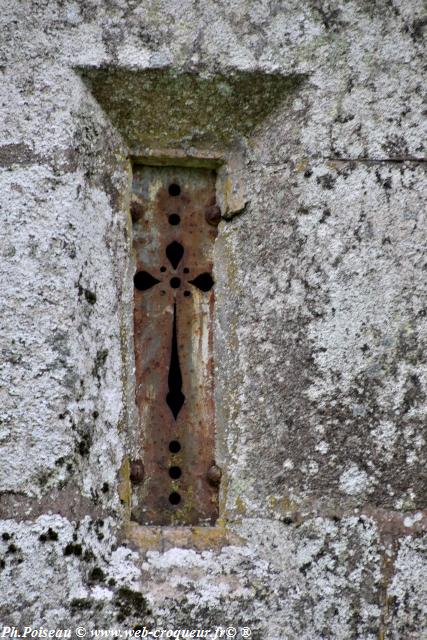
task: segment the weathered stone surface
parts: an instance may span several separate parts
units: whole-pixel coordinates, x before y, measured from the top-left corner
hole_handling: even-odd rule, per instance
[[[396,509],[423,508],[425,499],[425,401],[424,391],[426,331],[424,278],[420,277],[424,262],[426,201],[417,186],[423,182],[423,168],[419,164],[379,165],[333,162],[268,168],[247,178],[264,186],[253,198],[246,215],[224,225],[218,241],[218,275],[219,325],[231,327],[219,343],[220,380],[227,380],[218,395],[233,392],[226,424],[232,468],[228,494],[229,509],[238,501],[250,515],[281,505],[286,509],[302,509],[316,502],[338,506],[359,506],[367,502]],[[233,273],[222,274],[222,266],[227,258]],[[235,366],[229,367],[227,354],[234,350]]]
[[[338,638],[355,637],[374,638],[379,621],[378,586],[381,576],[375,527],[367,520],[348,518],[339,524],[327,519],[317,518],[297,526],[260,520],[248,520],[239,531],[248,537],[248,544],[240,548],[231,547],[223,549],[220,554],[205,552],[201,556],[192,551],[172,549],[163,554],[149,551],[141,570],[150,574],[153,610],[166,598],[168,614],[173,616],[175,626],[180,627],[189,619],[194,619],[199,625],[250,627],[255,638],[304,638],[319,637],[328,628]],[[338,599],[344,585],[348,587],[338,607],[333,603]],[[174,604],[176,590],[183,592],[178,606]],[[158,625],[165,622],[160,618]]]
[[[237,530],[248,541],[244,544],[203,551],[172,548],[161,553],[148,550],[139,563],[135,553],[122,547],[114,550],[114,537],[109,522],[84,520],[75,528],[67,520],[43,515],[30,527],[6,522],[3,531],[5,588],[3,602],[5,624],[23,625],[30,619],[34,626],[85,621],[90,628],[111,621],[111,626],[145,624],[157,628],[185,628],[189,626],[214,629],[219,626],[251,627],[254,638],[312,638],[314,628],[319,635],[327,628],[333,630],[337,638],[357,637],[374,638],[381,611],[378,594],[381,577],[380,556],[375,524],[367,518],[347,517],[341,522],[318,518],[296,525],[260,520],[249,520]],[[131,594],[147,594],[147,600],[142,600],[132,609]],[[119,599],[128,594],[129,606],[121,607]],[[18,604],[23,588],[25,592],[24,606]],[[57,589],[62,589],[65,598],[57,599]]]
[[[114,549],[115,536],[111,521],[83,519],[76,524],[58,516],[44,515],[31,524],[22,524],[7,520],[2,523],[0,540],[2,560],[2,600],[0,608],[3,625],[23,627],[30,625],[34,627],[69,628],[79,624],[98,625],[124,623],[136,624],[136,620],[143,622],[144,616],[149,614],[148,605],[139,592],[139,571],[135,564],[138,555],[122,546]]]
[[[179,148],[216,149],[220,153],[237,139],[250,135],[254,129],[290,95],[295,92],[303,80],[303,76],[288,76],[251,72],[237,72],[209,77],[189,72],[179,73],[163,69],[138,73],[107,68],[105,69],[81,69],[80,73],[91,92],[106,112],[130,148],[141,146],[145,149],[168,148]]]
[[[0,588],[3,624],[129,628],[137,624],[169,628],[220,625],[248,626],[262,640],[318,638],[417,640],[427,633],[422,536],[426,503],[426,451],[425,121],[422,116],[423,30],[427,18],[421,0],[237,2],[30,1],[1,3],[0,246],[2,277],[1,307],[0,472]],[[303,80],[256,128],[236,125],[237,138],[223,156],[219,198],[229,219],[221,222],[216,250],[216,354],[218,462],[223,471],[220,526],[229,533],[192,545],[198,534],[168,533],[160,543],[154,535],[126,541],[129,512],[128,462],[138,457],[140,444],[135,421],[132,343],[132,261],[129,213],[130,167],[127,143],[80,78],[81,68],[208,78],[255,73]],[[174,144],[195,163],[203,161],[187,138]],[[161,133],[168,139],[167,120]]]
[[[402,637],[412,639],[422,638],[426,628],[426,615],[425,608],[427,597],[425,576],[427,568],[426,564],[426,543],[425,536],[412,539],[408,536],[402,543],[394,563],[395,573],[387,595],[389,599],[390,638],[397,639]]]

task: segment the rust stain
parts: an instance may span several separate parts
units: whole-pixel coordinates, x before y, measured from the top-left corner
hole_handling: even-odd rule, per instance
[[[134,244],[136,255],[134,310],[134,325],[136,380],[136,402],[138,406],[143,453],[144,481],[140,486],[133,486],[132,518],[139,523],[153,525],[214,524],[218,515],[218,485],[209,481],[208,472],[214,463],[214,446],[215,442],[213,389],[212,322],[214,306],[214,290],[212,276],[212,252],[217,230],[211,218],[219,216],[215,206],[215,174],[212,170],[171,167],[141,167],[134,167],[132,211]]]

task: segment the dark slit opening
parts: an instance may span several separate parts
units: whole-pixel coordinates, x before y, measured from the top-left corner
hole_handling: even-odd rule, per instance
[[[174,304],[174,313],[171,350],[171,355],[168,378],[168,382],[169,392],[166,397],[166,401],[173,414],[175,421],[185,401],[185,396],[182,392],[182,378],[179,360],[177,338],[176,304]]]

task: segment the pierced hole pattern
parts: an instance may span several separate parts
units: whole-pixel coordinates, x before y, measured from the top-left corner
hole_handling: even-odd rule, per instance
[[[134,285],[137,290],[144,291],[149,289],[156,284],[160,282],[160,281],[152,276],[152,275],[145,271],[138,271],[134,276]]]
[[[182,377],[179,360],[177,332],[177,312],[175,301],[174,308],[173,325],[171,347],[171,354],[168,378],[169,391],[166,397],[166,401],[176,421],[185,401],[185,396],[182,392]],[[166,247],[166,255],[173,269],[176,270],[184,255],[184,247],[178,241],[173,241]],[[138,271],[134,277],[134,284],[136,289],[144,291],[149,289],[161,281],[145,271]],[[189,283],[206,293],[215,285],[212,277],[209,273],[205,272],[198,275]],[[176,465],[172,465],[169,469],[169,475],[172,480],[178,480],[182,474],[182,469]],[[176,507],[181,501],[181,496],[176,490],[169,494],[169,503]],[[168,188],[169,194],[173,197],[181,195],[181,188],[177,183],[171,183]],[[169,442],[169,453],[176,454],[182,449],[179,441],[173,440]],[[176,212],[168,216],[169,223],[173,226],[180,224],[181,218]],[[170,286],[174,289],[180,288],[181,280],[175,276],[170,279]],[[187,297],[191,296],[191,291],[185,290],[183,296]],[[190,271],[186,266],[182,271],[187,275]],[[160,272],[165,273],[167,269],[161,265]],[[162,296],[167,292],[161,290]]]
[[[175,183],[171,183],[168,190],[170,196],[179,196],[181,192],[181,189],[179,185]]]
[[[184,254],[184,248],[181,244],[176,241],[174,241],[168,245],[166,249],[166,255],[173,268],[176,269],[180,262]]]
[[[169,502],[173,505],[177,505],[181,502],[181,498],[180,494],[176,492],[172,492],[169,496]]]
[[[178,453],[181,449],[181,444],[176,440],[174,440],[169,443],[169,451],[174,454]]]
[[[170,214],[168,219],[170,224],[174,226],[178,225],[180,223],[181,219],[179,215],[175,213],[176,214]]]
[[[169,468],[169,475],[172,479],[176,479],[175,480],[180,478],[182,474],[182,471],[180,467],[176,466],[173,466]]]
[[[208,273],[202,273],[195,278],[189,282],[204,292],[209,291],[213,287],[214,283],[212,276]]]
[[[185,396],[182,392],[182,376],[180,367],[178,351],[177,334],[176,309],[176,302],[174,305],[174,315],[172,336],[171,355],[168,378],[168,383],[169,391],[166,397],[166,401],[173,415],[175,420],[177,420],[178,415],[185,401]]]

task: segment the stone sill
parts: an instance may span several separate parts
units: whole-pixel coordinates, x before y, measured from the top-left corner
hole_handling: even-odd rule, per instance
[[[244,540],[234,533],[222,526],[204,527],[176,526],[178,527],[140,525],[134,522],[130,522],[126,526],[123,532],[123,536],[124,542],[128,542],[134,548],[144,551],[153,550],[163,552],[173,548],[195,549],[199,551],[220,549],[226,546],[243,546]]]

